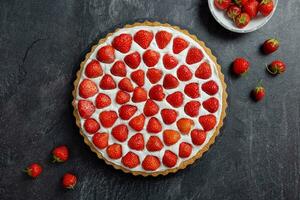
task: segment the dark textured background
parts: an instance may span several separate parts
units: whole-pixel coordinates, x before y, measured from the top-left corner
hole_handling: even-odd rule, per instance
[[[300,0],[280,1],[278,9],[270,22],[261,29],[251,34],[239,35],[227,31],[217,24],[210,14],[206,0],[139,0],[108,0],[104,1],[90,0],[0,0],[0,166],[0,200],[17,199],[156,199],[192,199],[221,200],[300,199],[300,70],[299,66],[300,30]],[[80,63],[93,44],[117,27],[143,20],[155,20],[176,25],[188,30],[206,42],[218,59],[226,78],[229,93],[227,115],[221,133],[212,149],[194,164],[185,170],[165,177],[151,178],[135,177],[115,170],[96,157],[84,143],[78,132],[72,113],[71,100],[72,84]],[[238,79],[231,76],[229,72],[230,63],[236,56],[243,56],[251,61],[251,69],[248,75]],[[52,164],[48,155],[53,147],[62,144],[69,145],[71,152],[71,158],[66,164]],[[287,64],[287,73],[277,77],[271,77],[264,70],[266,64],[277,58],[284,60]],[[260,44],[269,37],[277,37],[281,39],[281,46],[279,51],[269,56],[263,56],[259,50]],[[79,181],[74,191],[64,191],[60,186],[60,178],[67,170],[78,174]],[[31,180],[20,171],[32,161],[39,161],[44,167],[44,173],[36,180]],[[259,103],[253,103],[249,97],[249,92],[262,78],[267,94],[265,100]]]

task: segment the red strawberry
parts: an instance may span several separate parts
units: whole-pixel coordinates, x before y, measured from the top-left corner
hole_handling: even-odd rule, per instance
[[[118,125],[113,128],[112,129],[111,133],[115,139],[116,139],[121,142],[123,142],[127,139],[128,135],[128,129],[126,125],[122,124]]]
[[[129,119],[134,115],[137,110],[137,107],[132,105],[122,105],[119,109],[118,111],[119,113],[120,118],[124,120],[128,120]]]
[[[273,0],[262,0],[259,5],[259,9],[258,7],[260,13],[264,16],[267,16],[271,14],[274,8],[274,5]]]
[[[198,129],[194,129],[191,133],[191,138],[194,145],[201,145],[205,142],[207,133],[205,131]]]
[[[102,149],[106,148],[108,145],[108,137],[109,137],[108,133],[96,133],[94,134],[92,139],[93,143],[97,148]]]
[[[241,12],[241,8],[235,5],[233,5],[229,7],[226,12],[227,16],[233,20],[234,20],[236,16],[238,16]]]
[[[144,148],[144,138],[142,134],[140,133],[138,133],[134,135],[129,139],[128,144],[128,146],[132,149],[136,150],[140,151],[138,150],[143,150]]]
[[[161,85],[156,85],[152,87],[149,91],[149,97],[154,100],[158,101],[162,101],[163,100],[165,96],[163,88]]]
[[[211,113],[213,113],[217,111],[219,107],[219,103],[218,99],[214,98],[216,97],[212,97],[204,101],[203,102],[202,104],[205,109]]]
[[[177,70],[177,76],[179,80],[183,81],[187,81],[191,79],[193,75],[189,68],[185,65],[181,65]]]
[[[258,86],[252,91],[252,95],[255,101],[259,101],[263,99],[265,95],[265,91],[264,87],[260,86]]]
[[[147,92],[144,88],[140,87],[136,87],[134,90],[132,98],[132,101],[136,103],[146,101],[147,99]]]
[[[164,123],[168,125],[174,123],[176,120],[177,116],[177,112],[175,110],[171,109],[163,109],[161,112],[162,120],[163,118]]]
[[[215,7],[221,10],[226,10],[231,4],[231,0],[214,0],[214,3]]]
[[[160,167],[160,163],[159,159],[155,156],[149,155],[147,155],[143,161],[142,164],[143,169],[149,171],[154,171]]]
[[[190,156],[192,151],[192,145],[188,143],[184,142],[182,142],[179,146],[179,157],[184,158],[186,158]]]
[[[37,178],[42,172],[42,170],[43,170],[41,165],[37,163],[33,163],[29,165],[25,170],[25,171],[29,176],[33,178]]]
[[[178,64],[178,60],[173,56],[168,54],[165,54],[163,57],[163,64],[166,69],[171,69],[175,68]]]
[[[177,143],[177,141],[181,138],[180,133],[174,130],[168,130],[168,129],[164,131],[163,134],[163,139],[164,143],[168,146],[170,146],[176,143]]]
[[[265,54],[270,54],[274,52],[278,49],[280,44],[278,40],[273,38],[266,40],[263,45],[262,47]]]
[[[52,151],[52,155],[55,163],[56,162],[64,162],[68,160],[69,158],[69,151],[67,147],[68,146],[63,145],[61,146],[59,146],[55,148]]]
[[[246,59],[242,58],[236,58],[233,63],[232,68],[232,72],[237,75],[243,75],[248,72],[250,65],[250,64]]]
[[[116,61],[110,70],[111,73],[115,76],[123,77],[126,76],[127,72],[126,67],[123,61]]]
[[[187,103],[184,107],[184,109],[185,113],[191,117],[195,117],[198,116],[201,104],[199,103],[201,102],[195,101],[191,101]]]
[[[107,155],[112,159],[118,159],[122,157],[122,146],[119,144],[115,143],[113,144],[108,146],[106,150]]]
[[[285,72],[286,68],[286,67],[285,63],[280,60],[276,60],[274,61],[268,66],[267,67],[267,71],[273,75],[275,75],[280,74]]]
[[[237,6],[241,7],[245,5],[246,5],[247,2],[252,0],[233,0],[233,1]]]
[[[130,54],[125,56],[124,60],[125,62],[130,68],[135,69],[139,66],[141,61],[141,57],[139,53],[138,52],[134,52]]]
[[[152,68],[150,70],[149,68],[146,74],[147,77],[152,84],[155,84],[156,83],[161,79],[162,75],[162,71],[158,69]]]
[[[113,63],[115,59],[115,50],[112,46],[108,45],[106,46],[104,46],[99,49],[96,56],[98,61],[105,63]]]
[[[172,34],[168,32],[164,31],[161,31],[157,32],[155,36],[156,42],[157,44],[160,49],[164,49],[169,43],[172,37]]]
[[[154,36],[153,37],[153,33],[145,30],[141,30],[137,32],[134,36],[134,41],[139,44],[142,48],[147,49],[149,47],[152,40]]]
[[[194,82],[192,83],[190,83],[185,86],[184,91],[186,95],[192,98],[196,98],[200,97],[199,86],[199,84]]]
[[[210,95],[214,95],[218,92],[219,88],[216,82],[212,80],[209,81],[203,84],[202,85],[201,87],[203,91]]]
[[[212,73],[210,65],[206,62],[203,62],[197,69],[195,72],[195,76],[198,78],[203,79],[207,79],[211,77]]]
[[[163,148],[163,144],[159,138],[160,137],[154,136],[150,136],[150,137],[146,145],[147,150],[152,152],[155,151],[159,151]]]
[[[183,134],[188,134],[194,125],[194,121],[188,118],[182,118],[178,120],[176,124],[179,131]]]
[[[92,81],[88,79],[85,79],[80,83],[79,88],[79,95],[84,98],[88,98],[94,96],[98,91],[97,85]]]
[[[91,118],[87,119],[86,119],[84,123],[84,127],[86,131],[90,134],[94,134],[95,133],[100,129],[100,125],[99,124],[95,119]]]
[[[158,105],[152,100],[150,99],[148,99],[145,104],[144,107],[143,111],[146,117],[147,116],[152,116],[158,113],[159,109]]]
[[[78,103],[78,111],[81,117],[86,119],[90,117],[95,111],[95,107],[91,101],[83,100],[79,100]]]
[[[120,35],[114,38],[112,42],[112,46],[117,50],[123,53],[127,53],[130,50],[132,42],[132,36],[129,34],[120,34]]]
[[[114,111],[104,111],[99,114],[99,119],[103,127],[108,128],[112,126],[114,124],[118,117],[116,112]]]
[[[186,57],[186,63],[189,64],[194,64],[200,62],[203,58],[203,54],[201,50],[195,47],[191,47],[188,52],[187,56]]]
[[[147,125],[147,128],[146,128],[149,133],[158,133],[162,130],[162,126],[160,122],[157,118],[153,117],[151,118],[150,119]]]
[[[85,75],[89,78],[95,78],[103,75],[103,71],[101,66],[99,62],[96,60],[92,60],[86,67],[85,71]]]
[[[184,97],[182,93],[178,91],[179,92],[175,92],[169,95],[168,95],[166,99],[168,103],[172,105],[173,107],[177,108],[181,106],[183,102]]]
[[[130,127],[137,131],[141,131],[143,129],[145,121],[145,116],[142,114],[139,115],[133,118],[129,121],[129,125],[132,126]]]
[[[104,90],[109,90],[114,89],[116,88],[116,84],[114,80],[111,75],[107,74],[105,74],[100,82],[100,88]]]
[[[127,92],[132,92],[134,89],[133,85],[130,80],[130,79],[126,77],[122,79],[118,84],[119,89],[120,89]]]
[[[243,13],[239,14],[237,17],[236,15],[235,21],[234,21],[236,25],[238,28],[242,28],[246,27],[249,23],[251,19],[251,18],[248,13]]]
[[[145,81],[145,74],[143,70],[138,70],[131,73],[131,78],[138,86],[142,87],[144,85]]]
[[[66,189],[73,189],[75,186],[77,182],[77,178],[74,174],[68,173],[66,173],[62,178],[62,187]]]
[[[143,60],[146,65],[146,66],[150,67],[154,67],[158,62],[160,57],[160,54],[157,52],[153,50],[149,50],[151,49],[147,50],[146,50],[143,55]]]
[[[176,88],[179,84],[178,80],[177,79],[177,78],[170,74],[166,74],[163,81],[163,85],[165,89],[172,89]]]
[[[170,168],[175,166],[177,162],[178,159],[176,154],[171,151],[167,150],[166,150],[162,159],[163,164],[168,167]]]
[[[109,96],[103,93],[99,93],[96,98],[95,103],[96,103],[96,107],[99,109],[109,106],[111,104],[111,100]]]
[[[199,122],[205,131],[209,131],[213,129],[215,127],[216,123],[216,117],[214,115],[210,114],[206,115],[204,115],[199,117]]]
[[[173,44],[173,51],[176,55],[177,54],[181,52],[188,47],[189,43],[185,40],[181,38],[177,37],[175,39],[174,37]]]
[[[140,163],[139,158],[139,156],[132,152],[128,152],[122,159],[123,160],[121,160],[124,165],[129,168],[133,168],[137,167]]]
[[[257,15],[258,11],[258,7],[259,3],[255,0],[250,0],[252,1],[248,1],[243,7],[243,11],[247,13],[251,18],[255,18]]]
[[[116,101],[118,104],[122,104],[126,103],[130,100],[130,96],[129,94],[125,92],[120,90],[120,91],[117,92],[116,97]]]

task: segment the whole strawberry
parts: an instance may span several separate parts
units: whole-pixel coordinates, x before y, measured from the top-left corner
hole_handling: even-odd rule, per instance
[[[260,86],[258,86],[252,91],[252,95],[255,101],[260,101],[264,98],[265,94],[265,90],[264,87]]]
[[[73,189],[75,186],[77,182],[77,177],[75,175],[70,173],[66,173],[62,178],[62,184],[63,188],[68,189]]]
[[[29,176],[33,178],[37,178],[42,172],[42,166],[39,164],[37,163],[33,163],[29,165],[25,170],[25,171]]]
[[[286,67],[285,63],[280,60],[276,60],[274,61],[269,65],[267,66],[267,70],[270,74],[275,75],[280,74],[285,72],[286,68]]]
[[[52,152],[53,158],[54,159],[53,162],[64,162],[68,160],[69,156],[69,152],[68,148],[64,145],[60,146],[59,146],[55,148],[54,148]]]
[[[269,38],[271,39],[266,40],[263,45],[262,48],[263,48],[263,52],[266,54],[270,54],[274,52],[278,49],[280,44],[278,40],[274,38]]]
[[[250,65],[250,64],[246,59],[242,58],[236,58],[233,63],[232,68],[232,72],[236,75],[243,75],[248,72]]]

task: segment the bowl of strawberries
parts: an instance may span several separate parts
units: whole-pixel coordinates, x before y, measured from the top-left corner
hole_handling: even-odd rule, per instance
[[[275,11],[277,6],[278,0],[208,0],[209,7],[212,14],[217,21],[225,28],[231,31],[239,33],[248,33],[257,30],[266,24],[270,19],[273,15]]]

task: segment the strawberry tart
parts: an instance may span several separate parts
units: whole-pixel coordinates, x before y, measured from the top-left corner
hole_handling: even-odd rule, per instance
[[[225,114],[227,93],[223,75],[220,68],[210,50],[195,36],[177,27],[166,24],[147,21],[143,23],[136,23],[117,30],[99,41],[86,56],[78,72],[73,93],[74,98],[73,103],[76,122],[85,141],[95,153],[107,163],[122,171],[136,175],[151,176],[163,175],[183,169],[202,156],[214,142],[222,125]]]

